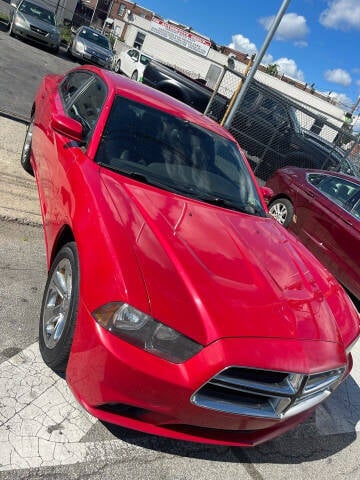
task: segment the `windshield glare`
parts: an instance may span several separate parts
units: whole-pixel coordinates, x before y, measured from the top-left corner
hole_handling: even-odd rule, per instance
[[[110,50],[110,45],[108,39],[104,36],[99,33],[95,32],[86,28],[82,28],[79,33],[79,37],[87,40],[103,48]]]
[[[235,142],[229,140],[189,122],[148,106],[118,96],[115,100],[106,125],[96,157],[97,163],[161,188],[206,202],[252,214],[265,215],[263,208],[253,181]]]
[[[19,12],[39,19],[45,22],[55,26],[55,21],[54,14],[50,11],[42,7],[32,3],[31,2],[23,1],[19,8]]]

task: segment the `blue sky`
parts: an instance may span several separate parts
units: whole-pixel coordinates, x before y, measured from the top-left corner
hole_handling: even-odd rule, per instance
[[[341,103],[351,108],[360,94],[360,0],[291,0],[277,33],[269,47],[262,63],[277,63],[281,72],[310,84],[314,83],[317,90],[336,96]],[[283,0],[226,0],[222,1],[206,0],[141,0],[140,4],[167,19],[171,19],[191,27],[196,31],[212,38],[217,44],[226,45],[246,53],[255,53],[260,50],[273,16],[277,13]]]

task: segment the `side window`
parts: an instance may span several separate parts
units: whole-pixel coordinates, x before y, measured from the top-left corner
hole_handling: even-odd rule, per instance
[[[322,192],[335,201],[339,205],[343,206],[357,193],[358,189],[354,184],[344,179],[336,177],[326,177],[324,181],[319,184],[317,188]]]
[[[75,94],[84,86],[84,84],[90,80],[92,75],[90,72],[82,71],[74,72],[68,74],[63,80],[60,86],[60,93],[63,103],[65,107],[70,103],[72,98],[74,98]]]
[[[264,119],[269,122],[276,127],[283,124],[288,123],[288,117],[285,109],[283,105],[276,99],[269,97],[265,97],[262,102],[260,107],[260,111]]]
[[[68,112],[69,116],[80,122],[83,126],[85,135],[87,139],[95,126],[106,98],[107,92],[106,86],[102,80],[94,76],[92,81],[88,85],[75,99],[68,108]]]
[[[350,213],[356,218],[359,220],[360,220],[360,198],[356,203],[352,209]]]

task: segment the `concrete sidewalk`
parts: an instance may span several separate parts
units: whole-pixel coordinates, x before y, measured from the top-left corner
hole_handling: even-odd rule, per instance
[[[26,130],[26,125],[0,116],[0,218],[6,220],[15,220],[21,223],[37,225],[41,225],[41,216],[36,186],[35,179],[23,170],[20,163],[21,152]]]

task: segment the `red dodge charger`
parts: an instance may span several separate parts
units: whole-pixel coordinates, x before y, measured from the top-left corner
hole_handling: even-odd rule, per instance
[[[46,75],[35,97],[21,160],[22,166],[36,177],[42,214],[49,271],[40,316],[39,341],[42,358],[53,370],[66,371],[66,379],[75,396],[90,413],[105,421],[154,434],[186,440],[227,445],[249,446],[268,440],[298,424],[346,378],[352,366],[351,348],[359,336],[359,315],[337,281],[318,262],[292,235],[268,215],[263,196],[270,194],[265,188],[260,189],[236,141],[224,128],[189,107],[157,91],[97,67],[81,66],[62,76]]]

